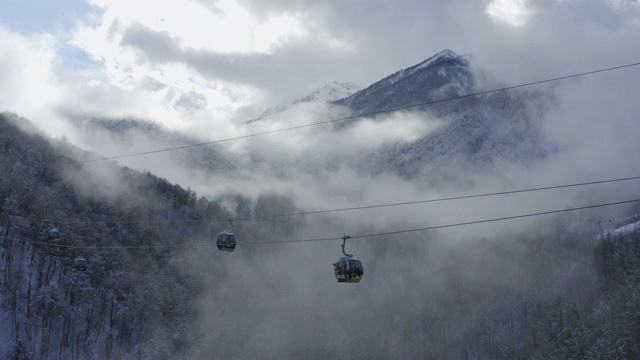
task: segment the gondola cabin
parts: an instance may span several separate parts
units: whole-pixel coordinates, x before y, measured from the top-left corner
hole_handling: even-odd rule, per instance
[[[86,271],[88,268],[88,263],[86,259],[83,257],[79,256],[74,259],[74,265],[73,263],[74,269],[74,271]]]
[[[52,241],[57,242],[61,240],[61,235],[60,231],[56,228],[55,228],[50,231],[49,238]]]
[[[341,258],[338,262],[333,264],[334,268],[335,275],[338,282],[358,283],[362,279],[364,271],[363,270],[363,266],[361,262],[357,257],[351,256],[346,256]]]
[[[233,252],[236,247],[236,238],[231,230],[225,230],[218,235],[216,242],[219,251],[226,251]]]

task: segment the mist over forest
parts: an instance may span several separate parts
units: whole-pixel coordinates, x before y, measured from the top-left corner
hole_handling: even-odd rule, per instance
[[[615,72],[564,83],[471,96],[500,86],[463,56],[446,50],[416,65],[393,74],[336,102],[300,101],[224,133],[195,135],[176,132],[138,119],[69,118],[70,138],[53,138],[17,114],[0,114],[0,289],[0,357],[16,359],[152,358],[181,359],[236,358],[283,359],[423,358],[432,359],[591,359],[640,357],[640,285],[640,229],[640,205],[636,202],[564,212],[559,211],[638,199],[638,180],[638,165],[632,158],[640,149],[634,77]],[[357,284],[337,284],[332,265],[341,257],[342,235],[351,235],[345,250],[363,260],[364,278]],[[220,252],[215,245],[216,234],[228,227],[230,218],[239,243],[234,253]],[[614,179],[606,183],[506,194],[511,191]],[[73,259],[82,254],[90,264],[85,274],[73,270]],[[52,227],[60,228],[62,240],[56,244],[48,238]],[[611,77],[623,84],[609,95]],[[453,197],[457,200],[390,205]],[[588,95],[603,92],[596,101],[584,102]],[[556,210],[556,215],[529,216]]]

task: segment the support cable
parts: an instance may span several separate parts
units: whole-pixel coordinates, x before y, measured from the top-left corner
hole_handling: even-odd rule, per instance
[[[233,137],[200,143],[127,154],[71,162],[58,164],[60,166],[81,164],[111,160],[126,158],[191,148],[250,138],[316,126],[359,118],[363,117],[367,117],[425,106],[456,100],[510,90],[525,87],[595,74],[638,66],[640,62],[628,64],[562,76],[510,86],[488,90],[436,100],[432,100],[409,105],[401,106],[362,114],[354,115],[323,121],[267,131]]]

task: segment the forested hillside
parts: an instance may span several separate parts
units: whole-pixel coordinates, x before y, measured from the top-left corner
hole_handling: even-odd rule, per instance
[[[90,164],[73,164],[88,155],[62,141],[50,141],[24,119],[5,113],[0,116],[0,237],[2,245],[0,249],[0,357],[19,359],[65,358],[69,359],[174,356],[183,352],[189,343],[186,337],[189,325],[197,317],[196,302],[201,291],[198,278],[177,255],[181,246],[193,244],[211,246],[217,231],[221,231],[231,214],[216,203],[197,197],[195,193],[151,174],[120,167],[110,163]],[[89,269],[86,273],[72,272],[72,261],[77,254],[89,260]],[[59,227],[63,237],[60,243],[53,243],[47,238],[52,227]]]
[[[62,140],[51,140],[14,114],[0,116],[0,340],[0,357],[13,359],[160,358],[164,359],[253,358],[318,358],[542,359],[555,358],[579,359],[636,358],[640,355],[640,284],[640,230],[620,234],[576,226],[576,217],[541,220],[537,231],[453,241],[446,233],[415,233],[383,236],[369,243],[351,241],[346,251],[357,250],[365,265],[365,279],[353,288],[336,284],[330,267],[340,253],[338,243],[276,244],[272,241],[317,238],[349,229],[371,233],[382,229],[367,222],[350,224],[347,218],[324,216],[312,219],[281,215],[297,212],[291,198],[265,193],[253,201],[238,194],[229,194],[213,202],[153,174],[120,167],[110,162],[77,162],[100,156],[80,151]],[[246,220],[235,223],[240,247],[234,254],[220,254],[213,245],[213,237],[226,226],[229,218]],[[73,272],[72,261],[77,254],[89,259],[87,273]],[[59,227],[63,238],[58,244],[48,240],[49,229]]]
[[[134,354],[150,355],[156,352],[152,343],[164,343],[167,351],[176,352],[185,346],[185,320],[196,316],[189,307],[198,291],[196,278],[173,270],[181,265],[171,261],[170,250],[160,246],[194,241],[196,234],[211,236],[212,227],[183,226],[164,223],[108,224],[104,220],[137,221],[148,218],[199,218],[218,215],[224,216],[219,208],[203,199],[197,200],[194,193],[149,174],[144,174],[128,169],[115,169],[114,165],[102,164],[92,169],[117,174],[117,181],[125,185],[117,188],[86,167],[68,164],[75,162],[81,152],[61,142],[50,143],[25,121],[9,114],[0,116],[0,168],[3,176],[0,184],[2,259],[1,357],[20,359],[51,358],[119,358]],[[76,254],[85,256],[91,264],[86,274],[73,273],[71,263]],[[48,243],[49,230],[57,225],[63,234],[61,245]],[[159,246],[136,249],[119,248],[128,245],[148,245]],[[76,179],[82,179],[83,187],[77,187]]]
[[[527,293],[520,301],[508,303],[496,299],[498,306],[493,309],[492,316],[480,323],[479,336],[465,340],[464,356],[455,356],[451,358],[480,359],[632,359],[640,357],[640,285],[638,281],[640,274],[640,227],[633,231],[615,235],[609,234],[594,244],[590,242],[588,233],[578,236],[566,234],[544,245],[539,251],[546,251],[555,248],[558,253],[551,256],[549,266],[553,267],[552,262],[572,257],[574,263],[563,271],[555,273],[556,281],[549,284],[537,284],[529,288]],[[466,341],[470,341],[474,344],[469,348]]]

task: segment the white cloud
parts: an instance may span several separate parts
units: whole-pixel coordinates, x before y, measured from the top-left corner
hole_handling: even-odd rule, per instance
[[[288,12],[259,17],[242,7],[238,1],[226,0],[207,6],[191,1],[158,2],[152,1],[96,1],[91,2],[103,11],[98,21],[81,26],[76,29],[73,43],[84,50],[95,60],[103,64],[105,76],[98,85],[94,82],[86,94],[113,93],[109,97],[117,101],[106,117],[130,116],[156,120],[172,128],[191,130],[207,127],[212,131],[232,121],[247,121],[267,106],[255,106],[264,102],[264,84],[251,84],[252,79],[269,77],[268,71],[261,70],[243,59],[248,54],[268,54],[292,41],[299,41],[307,35],[304,19],[298,14]],[[75,113],[99,114],[105,110],[101,104],[91,104],[87,96],[84,103],[85,108],[73,106]],[[197,109],[184,105],[187,98],[193,99],[195,93],[201,100]],[[254,111],[239,119],[236,114],[243,114],[248,108]],[[155,85],[151,88],[145,87],[150,78]],[[338,42],[328,39],[333,47]],[[86,83],[79,88],[87,88]]]
[[[55,39],[51,36],[46,34],[29,37],[10,32],[4,28],[0,27],[0,34],[4,50],[0,55],[1,66],[3,76],[0,100],[5,107],[11,104],[17,104],[18,108],[23,109],[38,99],[46,101],[56,97],[55,91],[49,86],[51,79],[51,69],[55,54]]]
[[[208,6],[191,1],[182,1],[160,2],[149,0],[143,0],[134,2],[93,0],[93,4],[103,9],[104,13],[101,29],[105,30],[117,23],[120,30],[135,24],[139,24],[154,31],[169,33],[172,38],[179,39],[181,47],[223,53],[270,52],[286,38],[303,38],[306,34],[305,24],[300,14],[288,13],[277,14],[264,18],[258,17],[236,0],[222,0]]]
[[[526,24],[530,16],[530,11],[527,7],[527,0],[493,0],[487,7],[487,12],[492,18],[515,27],[519,27]]]
[[[391,114],[385,114],[374,119],[364,118],[340,131],[334,131],[332,125],[313,126],[279,134],[251,139],[245,143],[247,153],[254,153],[278,162],[284,159],[293,159],[299,161],[316,156],[327,158],[333,156],[347,157],[358,152],[372,151],[386,144],[391,144],[401,142],[413,142],[445,124],[443,120],[410,113],[395,112]],[[250,125],[248,131],[252,133],[259,133],[323,122],[329,119],[339,119],[345,116],[344,109],[331,109],[326,104],[304,103],[293,106],[285,111]]]
[[[7,50],[3,55],[2,110],[10,110],[30,118],[60,136],[69,130],[50,125],[57,115],[142,118],[159,122],[169,127],[198,134],[204,141],[243,134],[246,129],[235,125],[258,115],[262,110],[286,99],[297,98],[331,80],[354,81],[365,86],[398,70],[415,64],[445,48],[474,55],[473,64],[510,85],[635,61],[640,55],[635,41],[640,34],[638,3],[618,1],[591,3],[576,1],[541,2],[513,1],[477,2],[473,1],[427,2],[404,0],[393,2],[342,2],[225,0],[214,2],[191,0],[164,2],[145,0],[135,2],[92,0],[96,12],[82,20],[72,35],[72,44],[86,51],[96,62],[88,68],[61,68],[57,65],[66,55],[63,48],[68,35],[18,35],[7,30],[1,32]],[[528,24],[510,32],[492,18],[517,24],[527,20]],[[324,112],[316,120],[328,120]]]
[[[0,41],[3,45],[3,49],[0,53],[0,111],[10,111],[39,124],[42,129],[56,136],[63,135],[68,131],[68,127],[60,120],[51,105],[63,98],[63,93],[59,90],[57,75],[53,71],[56,60],[56,39],[49,34],[21,35],[10,31],[0,25]]]

